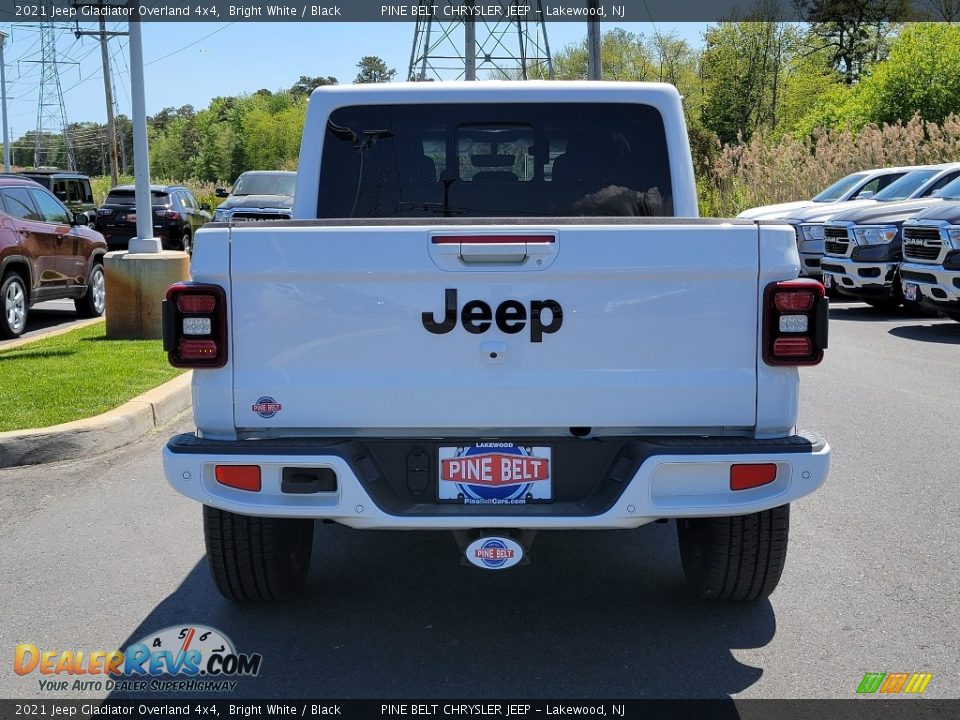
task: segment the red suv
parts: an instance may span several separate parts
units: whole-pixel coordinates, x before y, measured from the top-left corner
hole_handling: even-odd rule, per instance
[[[105,289],[102,259],[108,248],[101,234],[89,227],[89,215],[73,214],[51,192],[27,178],[0,177],[0,338],[17,337],[24,331],[29,308],[41,301],[68,298],[73,299],[79,315],[93,317],[103,314],[105,300]]]

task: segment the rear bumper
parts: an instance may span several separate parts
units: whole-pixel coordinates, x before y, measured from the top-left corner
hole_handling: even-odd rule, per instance
[[[118,226],[114,227],[104,227],[99,230],[104,237],[108,245],[111,249],[125,249],[129,246],[129,241],[137,236],[136,227]],[[166,245],[173,235],[168,227],[162,226],[154,225],[153,230],[153,237],[160,239]]]
[[[661,518],[727,516],[754,513],[792,502],[818,489],[827,479],[831,451],[824,439],[810,432],[775,440],[753,440],[742,438],[665,437],[624,439],[609,467],[605,467],[590,494],[580,501],[508,506],[439,505],[430,497],[432,487],[422,491],[422,499],[391,500],[385,489],[393,472],[408,472],[408,467],[389,467],[383,460],[392,456],[388,448],[369,453],[370,444],[359,440],[207,441],[190,434],[172,437],[163,453],[166,480],[181,494],[220,509],[246,515],[326,519],[359,529],[463,529],[486,528],[540,529],[601,529],[637,527]],[[282,470],[290,468],[330,468],[337,476],[337,490],[307,494],[284,493],[281,489]],[[738,463],[771,463],[777,466],[776,480],[764,486],[740,491],[729,490],[730,465]],[[262,490],[256,493],[219,485],[214,477],[217,464],[256,465],[261,468]]]

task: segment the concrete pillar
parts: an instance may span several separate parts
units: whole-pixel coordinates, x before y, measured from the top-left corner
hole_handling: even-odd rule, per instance
[[[104,265],[106,288],[106,336],[111,339],[158,339],[162,337],[161,303],[169,286],[175,283],[190,279],[190,256],[181,251],[165,251],[157,253],[129,253],[122,250],[106,254]]]

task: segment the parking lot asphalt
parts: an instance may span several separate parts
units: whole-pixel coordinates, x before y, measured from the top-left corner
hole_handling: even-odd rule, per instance
[[[107,691],[44,694],[35,673],[21,678],[11,671],[15,645],[30,642],[43,649],[113,650],[169,626],[198,623],[220,629],[243,651],[263,654],[261,675],[240,681],[235,697],[657,698],[662,697],[851,698],[865,672],[933,672],[924,698],[960,698],[960,581],[956,568],[960,538],[958,353],[960,322],[878,314],[858,303],[840,303],[832,308],[831,345],[823,365],[802,370],[801,425],[822,432],[834,448],[832,471],[824,489],[794,504],[788,563],[780,587],[768,601],[742,605],[707,605],[685,597],[673,522],[630,531],[541,533],[532,548],[532,563],[501,574],[462,566],[449,533],[359,531],[318,524],[306,598],[275,606],[234,606],[218,596],[208,576],[203,551],[200,507],[170,490],[162,475],[160,451],[167,435],[192,429],[189,417],[96,460],[0,471],[0,579],[0,697],[103,698]]]
[[[40,303],[30,309],[27,320],[27,329],[19,339],[38,338],[51,330],[68,328],[86,319],[77,315],[73,300],[66,299],[64,300],[53,300]],[[0,340],[0,349],[17,342],[17,340]]]

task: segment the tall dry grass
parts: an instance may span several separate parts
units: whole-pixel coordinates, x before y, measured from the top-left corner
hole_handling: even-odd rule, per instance
[[[879,167],[960,161],[960,116],[950,115],[940,124],[924,121],[916,116],[908,122],[881,126],[867,125],[855,133],[848,131],[823,131],[802,140],[786,135],[776,142],[758,134],[749,141],[723,146],[707,175],[701,177],[699,183],[701,216],[731,217],[749,207],[810,198],[836,180],[852,172]]]
[[[229,184],[192,180],[177,182],[168,179],[152,178],[151,183],[160,185],[173,184],[186,186],[192,193],[199,203],[209,205],[214,208],[223,201],[215,196],[215,188],[220,186],[229,188]],[[98,206],[102,205],[112,185],[110,176],[93,176],[90,180],[95,202]],[[132,185],[136,181],[133,175],[120,175],[119,184],[124,185]]]

